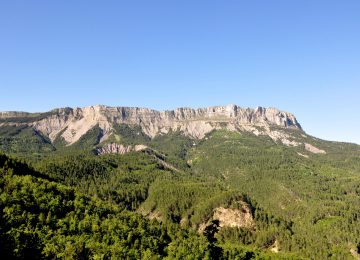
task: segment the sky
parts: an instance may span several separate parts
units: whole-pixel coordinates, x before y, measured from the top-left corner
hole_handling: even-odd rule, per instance
[[[33,1],[1,0],[0,5],[0,111],[46,111],[59,107],[80,107],[99,104],[114,106],[137,106],[165,110],[180,107],[202,107],[218,105],[235,104],[244,107],[275,107],[294,114],[307,133],[323,139],[360,143],[360,0],[330,0],[255,0],[249,1],[233,0],[115,1],[69,1]]]

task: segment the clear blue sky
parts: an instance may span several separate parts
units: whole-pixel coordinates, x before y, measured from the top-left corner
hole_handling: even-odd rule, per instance
[[[327,0],[292,0],[212,1],[208,0],[148,1],[32,1],[2,0],[0,4],[0,110],[46,111],[56,107],[102,104],[117,106],[140,106],[164,110],[182,106],[199,107],[234,103],[245,107],[272,106],[294,113],[307,132],[323,139],[360,142],[360,0],[337,1]]]

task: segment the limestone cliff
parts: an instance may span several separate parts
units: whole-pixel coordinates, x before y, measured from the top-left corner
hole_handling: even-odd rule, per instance
[[[102,131],[102,136],[100,142],[106,141],[114,130],[113,126],[117,124],[123,124],[140,126],[143,132],[147,135],[152,138],[160,134],[165,134],[171,131],[179,131],[192,138],[201,139],[208,133],[215,129],[225,128],[234,131],[247,131],[259,135],[267,135],[276,141],[280,141],[285,144],[295,146],[299,145],[294,141],[289,139],[285,132],[270,130],[270,126],[276,126],[283,129],[288,128],[297,129],[301,130],[301,126],[293,115],[289,113],[280,111],[275,108],[268,108],[258,107],[254,109],[248,108],[242,108],[236,105],[218,106],[197,109],[187,108],[180,108],[173,110],[160,112],[152,109],[132,107],[112,107],[99,105],[80,108],[65,108],[55,109],[49,112],[33,114],[21,112],[0,112],[0,125],[13,124],[25,124],[41,132],[52,141],[60,136],[70,145],[76,142],[86,133],[95,126],[99,126]]]

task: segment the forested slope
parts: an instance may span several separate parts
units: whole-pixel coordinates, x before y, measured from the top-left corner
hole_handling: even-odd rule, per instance
[[[168,173],[160,168],[154,172],[148,161],[139,162],[140,158],[136,160],[127,157],[126,162],[119,162],[123,169],[117,168],[119,172],[123,171],[124,177],[116,182],[124,184],[118,189],[122,194],[101,193],[108,190],[107,184],[113,181],[104,181],[105,184],[94,187],[91,183],[85,190],[80,189],[81,185],[71,183],[70,178],[78,179],[79,175],[60,180],[60,169],[72,170],[78,174],[89,174],[83,161],[76,161],[70,166],[66,157],[63,161],[57,158],[57,166],[46,161],[43,165],[53,165],[49,172],[50,178],[30,168],[25,164],[1,154],[0,159],[0,209],[2,213],[0,219],[0,255],[6,259],[39,259],[48,258],[85,259],[125,259],[158,259],[162,258],[175,259],[203,259],[236,258],[245,259],[262,257],[267,255],[242,247],[221,247],[212,231],[217,229],[217,225],[209,225],[204,234],[199,234],[193,230],[170,222],[161,223],[156,220],[150,220],[138,213],[126,209],[135,209],[137,200],[139,204],[143,199],[141,194],[142,186],[136,179],[136,171],[142,174],[156,175],[163,171],[164,179]],[[152,182],[151,177],[148,181],[143,180],[145,189]],[[99,176],[93,174],[88,177],[106,179],[105,175]],[[95,164],[98,158],[87,158]],[[131,198],[118,202],[117,198]],[[106,175],[106,167],[100,169]],[[109,165],[108,159],[103,163]],[[141,169],[142,162],[145,168]]]
[[[41,258],[67,257],[72,258],[167,258],[210,259],[269,259],[355,259],[360,251],[360,149],[357,145],[324,141],[307,135],[298,130],[287,130],[300,141],[323,152],[316,153],[304,145],[286,146],[267,136],[257,136],[251,133],[217,130],[210,132],[202,139],[194,139],[177,132],[160,135],[152,139],[145,136],[140,129],[121,125],[116,128],[116,134],[107,141],[129,146],[144,145],[147,149],[121,154],[96,154],[99,130],[95,127],[70,146],[60,142],[53,143],[28,129],[11,129],[2,135],[2,148],[13,158],[21,158],[23,163],[1,154],[1,227],[2,251],[5,256],[21,258],[31,255]]]

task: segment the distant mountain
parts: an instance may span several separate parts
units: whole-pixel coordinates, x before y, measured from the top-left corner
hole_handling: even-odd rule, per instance
[[[152,109],[133,107],[111,107],[98,105],[81,108],[60,108],[44,113],[8,112],[0,112],[0,135],[14,137],[21,134],[26,135],[26,131],[33,136],[37,136],[35,143],[42,143],[49,148],[60,143],[65,146],[70,146],[82,139],[85,135],[95,131],[97,136],[92,145],[100,145],[110,143],[120,143],[118,136],[119,126],[126,126],[136,130],[138,136],[153,138],[160,135],[177,132],[194,139],[202,139],[209,133],[217,129],[225,129],[237,132],[249,132],[255,135],[269,136],[274,141],[290,146],[304,145],[298,138],[299,134],[305,135],[295,116],[290,113],[281,111],[275,108],[268,108],[258,107],[254,109],[248,108],[242,108],[236,105],[218,106],[197,109],[185,108],[179,108],[174,110],[161,112]],[[299,133],[295,135],[286,130],[294,130]]]

